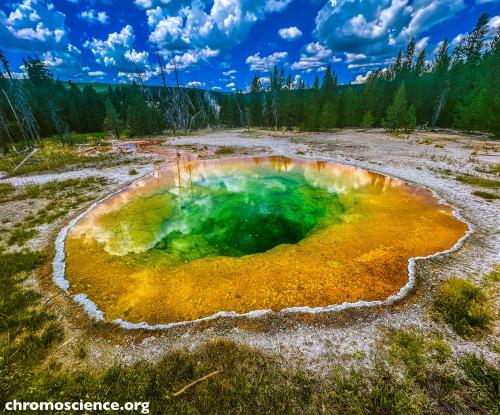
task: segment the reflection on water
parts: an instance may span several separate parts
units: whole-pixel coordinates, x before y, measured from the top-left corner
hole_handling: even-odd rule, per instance
[[[449,207],[441,204],[428,191],[388,177],[364,170],[328,162],[298,160],[281,157],[229,159],[224,161],[186,162],[179,157],[171,167],[157,169],[151,177],[139,180],[127,189],[105,200],[70,229],[66,242],[67,276],[73,293],[86,293],[110,319],[120,318],[134,322],[145,321],[151,324],[195,319],[223,311],[246,312],[259,309],[280,309],[297,306],[324,306],[348,301],[384,299],[398,291],[407,281],[407,262],[410,257],[427,255],[450,248],[466,231],[466,225],[454,218]]]

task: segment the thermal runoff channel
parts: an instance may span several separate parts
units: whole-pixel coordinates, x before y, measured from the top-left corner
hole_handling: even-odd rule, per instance
[[[85,294],[104,314],[106,319],[157,324],[199,319],[223,311],[243,313],[265,309],[280,310],[292,307],[320,307],[347,302],[383,300],[399,291],[408,281],[408,259],[450,249],[467,231],[467,226],[453,216],[451,207],[442,204],[427,190],[369,171],[322,161],[295,160],[282,157],[186,162],[160,167],[153,176],[141,179],[128,188],[104,200],[70,228],[65,242],[66,274],[72,294]]]

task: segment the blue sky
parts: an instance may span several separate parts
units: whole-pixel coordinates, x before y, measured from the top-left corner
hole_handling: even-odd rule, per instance
[[[65,80],[103,82],[129,82],[136,77],[135,66],[139,67],[148,83],[157,84],[160,79],[154,44],[159,46],[170,84],[174,80],[172,72],[174,54],[183,84],[219,90],[246,89],[256,71],[265,80],[269,69],[276,63],[292,73],[294,79],[302,78],[308,83],[330,63],[342,83],[361,82],[368,71],[387,65],[412,36],[416,37],[418,48],[425,48],[430,61],[440,40],[448,38],[453,46],[471,28],[482,13],[487,11],[491,15],[488,37],[492,37],[500,23],[500,0],[203,0],[0,0],[0,47],[6,54],[14,71],[21,72],[22,56],[36,54],[46,62],[56,77]]]

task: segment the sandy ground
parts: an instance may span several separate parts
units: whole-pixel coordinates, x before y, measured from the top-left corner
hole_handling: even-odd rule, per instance
[[[455,180],[456,175],[466,173],[496,179],[493,175],[483,172],[500,162],[500,143],[480,137],[441,133],[418,132],[398,139],[376,130],[367,132],[345,130],[325,134],[251,131],[225,131],[174,138],[166,138],[165,142],[138,149],[143,152],[159,155],[168,162],[173,161],[178,153],[188,158],[214,158],[218,145],[235,147],[235,155],[280,155],[292,157],[328,160],[364,168],[399,178],[431,189],[460,211],[461,215],[475,227],[475,231],[456,252],[429,259],[419,260],[416,265],[416,287],[406,299],[393,306],[314,315],[273,315],[261,318],[223,318],[161,331],[126,330],[109,323],[95,322],[63,292],[52,284],[50,264],[38,275],[30,279],[30,283],[42,290],[46,297],[47,307],[56,314],[65,327],[67,340],[54,351],[56,357],[73,368],[84,365],[96,368],[105,367],[117,361],[132,363],[144,359],[155,361],[176,347],[193,348],[209,340],[221,337],[279,353],[287,363],[320,370],[335,362],[348,361],[347,357],[360,349],[368,355],[376,342],[388,328],[416,328],[435,331],[441,334],[457,354],[473,351],[481,353],[491,360],[498,359],[494,346],[498,343],[498,326],[479,342],[466,341],[455,335],[449,327],[434,322],[429,315],[429,307],[436,289],[442,281],[451,276],[467,278],[479,282],[500,260],[500,201],[488,202],[471,194],[476,188]],[[89,169],[6,179],[14,185],[73,177],[106,176],[113,181],[97,198],[122,187],[139,177],[152,172],[155,166],[151,165],[129,165],[99,170]],[[29,248],[46,249],[53,254],[53,243],[58,230],[69,221],[69,217],[41,230],[40,236],[30,242]],[[79,364],[74,357],[74,350],[77,344],[85,344],[88,358]],[[23,208],[12,203],[3,205],[1,216],[11,215]],[[133,166],[140,174],[132,177],[127,173]]]

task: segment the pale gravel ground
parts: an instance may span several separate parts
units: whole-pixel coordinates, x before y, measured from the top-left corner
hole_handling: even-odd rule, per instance
[[[278,352],[288,364],[302,364],[309,368],[323,369],[358,350],[363,350],[368,356],[376,340],[383,336],[385,328],[416,328],[439,331],[457,354],[472,351],[482,353],[491,361],[499,357],[492,349],[498,342],[498,330],[478,343],[466,341],[455,335],[448,327],[437,324],[429,318],[428,309],[435,287],[447,277],[454,276],[469,278],[478,282],[496,264],[500,264],[500,204],[498,200],[491,204],[470,194],[475,189],[453,179],[459,173],[473,173],[487,178],[494,176],[474,171],[476,167],[487,167],[500,162],[499,144],[474,137],[429,133],[416,133],[407,138],[393,138],[380,131],[363,132],[349,131],[328,134],[254,133],[227,131],[176,138],[166,141],[165,146],[183,146],[197,144],[221,146],[244,147],[246,153],[253,148],[260,155],[265,154],[328,160],[357,166],[403,179],[429,188],[458,209],[465,218],[476,227],[476,231],[457,252],[431,259],[419,261],[416,268],[418,294],[413,301],[411,296],[403,306],[388,308],[366,318],[354,318],[347,324],[339,325],[303,324],[299,322],[277,330],[265,331],[252,331],[229,327],[219,328],[217,322],[204,329],[193,326],[174,333],[168,331],[136,336],[133,331],[118,330],[111,336],[93,333],[92,330],[80,329],[65,321],[63,308],[60,313],[60,320],[72,331],[72,337],[56,352],[70,361],[72,343],[84,342],[88,344],[88,365],[96,367],[106,366],[117,360],[130,363],[143,359],[154,361],[173,349],[179,347],[193,348],[216,337],[221,337],[257,347],[262,350]],[[65,173],[30,176],[28,180],[43,183],[50,180],[73,177],[104,176],[115,181],[115,189],[131,181],[128,170],[134,167],[143,175],[152,171],[152,166],[128,166],[100,170],[88,169]],[[36,244],[45,244],[52,229],[48,229]],[[23,184],[22,178],[8,179],[15,185]],[[429,145],[418,143],[427,138],[433,142]],[[435,147],[436,143],[443,144],[444,148]]]

